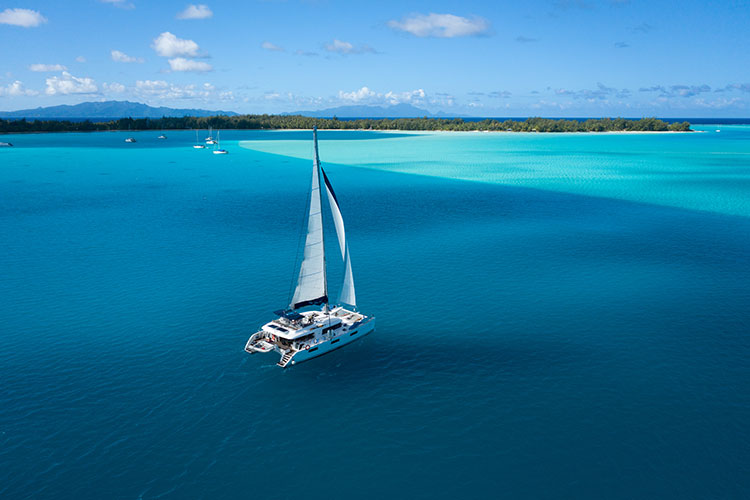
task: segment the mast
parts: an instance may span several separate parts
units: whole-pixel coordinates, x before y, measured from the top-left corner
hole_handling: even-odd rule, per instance
[[[321,223],[321,242],[323,257],[323,280],[325,300],[325,309],[327,312],[329,303],[328,299],[327,276],[327,268],[325,256],[324,226]],[[318,196],[320,201],[320,177],[322,170],[319,158],[317,134],[317,126],[314,124],[313,129],[314,155],[314,167],[317,171],[318,187]],[[322,215],[322,202],[321,204],[321,217]]]
[[[320,185],[320,167],[318,153],[316,127],[313,131],[314,149],[312,179],[307,231],[304,250],[304,256],[300,268],[297,284],[290,308],[295,309],[309,305],[324,304],[327,310],[328,302],[322,211]]]

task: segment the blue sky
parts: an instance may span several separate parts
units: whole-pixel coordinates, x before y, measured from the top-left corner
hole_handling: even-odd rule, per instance
[[[16,1],[0,4],[0,46],[4,48],[0,65],[0,110],[10,110],[96,100],[128,100],[175,107],[197,107],[255,113],[271,113],[358,104],[383,105],[409,103],[430,111],[485,116],[587,116],[748,117],[750,108],[750,1],[534,0],[524,1],[424,1],[252,0],[237,2],[206,0],[207,4],[176,1],[114,0]]]

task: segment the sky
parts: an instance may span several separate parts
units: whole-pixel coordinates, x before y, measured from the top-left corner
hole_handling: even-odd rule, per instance
[[[410,104],[434,113],[497,117],[520,116],[578,117],[589,116],[750,117],[750,0],[697,1],[645,0],[410,1],[264,0],[187,2],[166,0],[78,0],[0,1],[0,111],[101,100],[130,100],[157,106],[230,110],[243,113],[273,113],[323,109],[337,106]]]

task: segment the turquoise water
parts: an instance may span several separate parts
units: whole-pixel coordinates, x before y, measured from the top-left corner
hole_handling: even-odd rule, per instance
[[[156,141],[154,132],[5,136],[17,146],[0,152],[0,498],[383,498],[743,498],[750,487],[750,289],[750,127],[710,126],[695,134],[591,135],[482,134],[405,134],[321,131],[321,157],[344,211],[361,310],[378,316],[377,332],[346,348],[283,372],[270,356],[248,356],[242,349],[249,334],[288,301],[309,183],[310,132],[222,131],[222,143],[231,153],[223,157],[190,148],[194,133],[169,131],[167,141]]]

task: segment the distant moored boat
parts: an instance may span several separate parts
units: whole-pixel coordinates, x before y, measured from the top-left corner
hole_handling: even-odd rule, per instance
[[[209,145],[213,145],[216,144],[216,140],[212,138],[212,127],[209,127],[209,133],[206,139],[205,138],[205,143]]]
[[[130,138],[126,138],[125,141],[127,143],[133,143],[137,142],[135,138],[131,137]]]
[[[0,142],[0,147],[13,147],[13,144],[8,142]]]
[[[196,144],[193,145],[193,148],[198,149],[205,149],[206,147],[205,145],[200,143],[199,140],[198,135],[198,131],[196,128]]]
[[[213,150],[213,154],[228,154],[228,151],[224,149],[221,149],[220,144],[220,132],[221,131],[217,132],[216,149]]]

